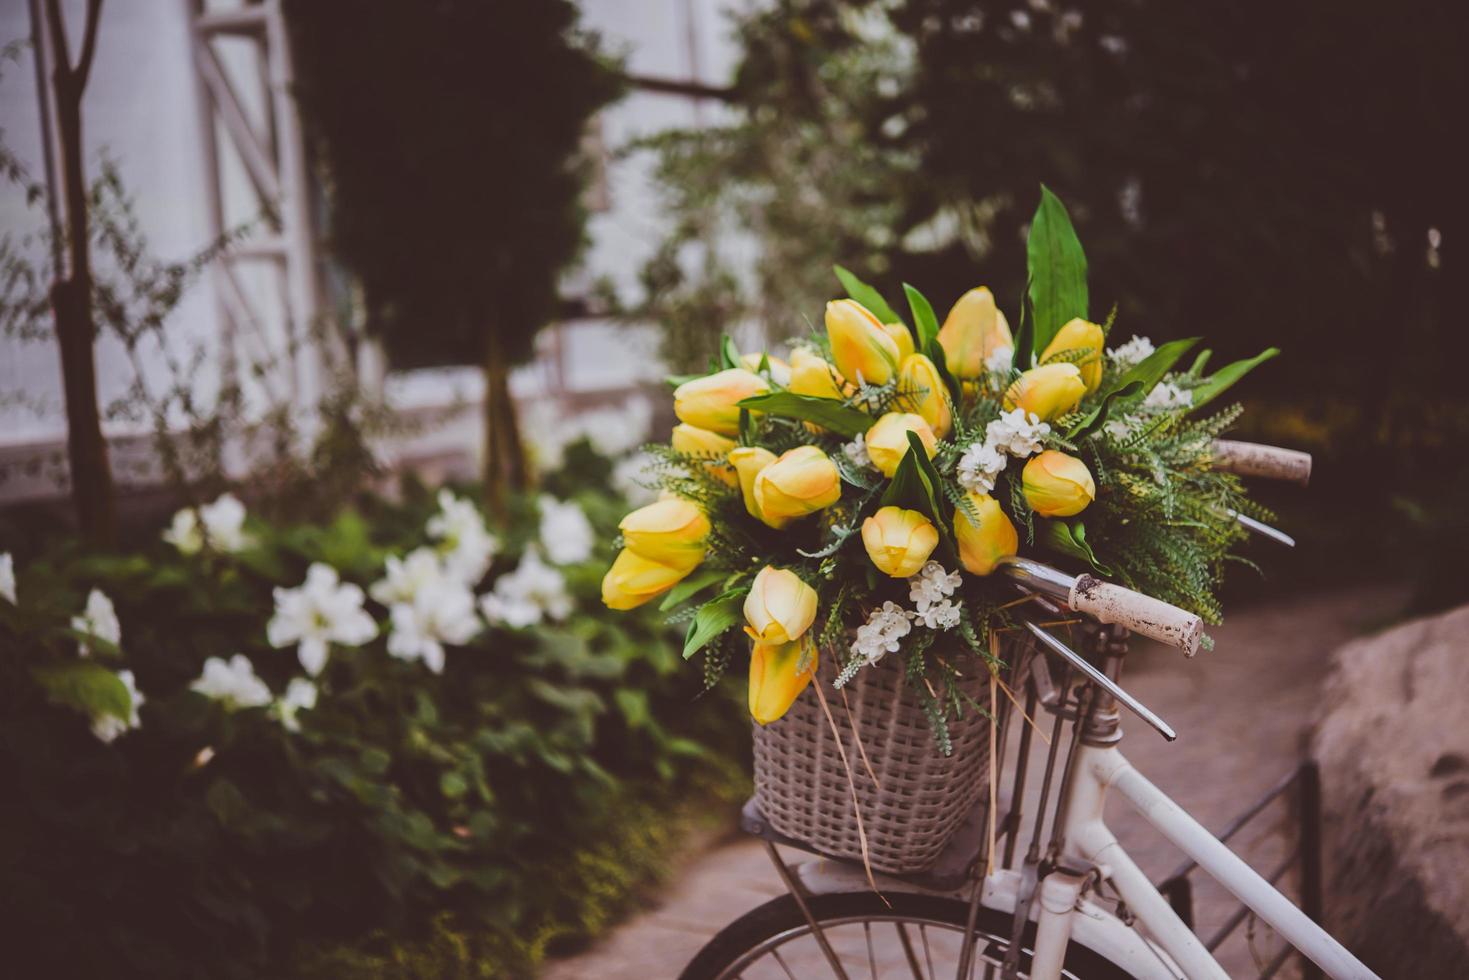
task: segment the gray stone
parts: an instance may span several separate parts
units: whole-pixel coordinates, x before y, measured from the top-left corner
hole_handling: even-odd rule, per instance
[[[1349,643],[1336,653],[1312,747],[1322,771],[1325,818],[1326,915],[1328,928],[1383,978],[1469,977],[1469,610],[1468,606],[1439,616],[1412,621],[1381,634]]]

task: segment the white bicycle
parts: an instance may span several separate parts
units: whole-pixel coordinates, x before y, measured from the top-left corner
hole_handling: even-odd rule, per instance
[[[1252,912],[1307,958],[1304,974],[1354,980],[1376,976],[1320,926],[1319,787],[1309,766],[1250,808],[1222,835],[1225,839],[1272,800],[1298,784],[1306,817],[1300,847],[1303,911],[1273,887],[1288,865],[1262,877],[1135,769],[1120,752],[1122,706],[1172,741],[1173,730],[1118,685],[1129,629],[1193,652],[1200,627],[1195,617],[1150,598],[1085,577],[1077,580],[1036,562],[1016,559],[1005,570],[1018,586],[1055,614],[1061,605],[1101,621],[1088,629],[1085,657],[1032,622],[1026,626],[1037,642],[1009,668],[1009,688],[1025,691],[1027,718],[1035,718],[1038,704],[1053,715],[1053,728],[1027,850],[1017,865],[1033,725],[1019,722],[1004,702],[997,724],[1001,759],[1009,731],[1020,731],[1017,761],[1008,776],[1010,799],[984,799],[931,871],[920,876],[879,877],[875,893],[859,865],[827,859],[788,865],[775,846],[810,849],[771,830],[752,800],[743,810],[742,827],[763,840],[788,893],[749,912],[716,935],[683,970],[682,980],[734,980],[909,977],[925,980],[992,978],[1228,978],[1211,951]],[[1162,886],[1151,882],[1108,830],[1103,814],[1107,792],[1115,792],[1190,859]],[[1224,928],[1206,940],[1196,935],[1189,922],[1188,874],[1197,869],[1211,875],[1243,904]],[[1309,456],[1234,443],[1215,454],[1248,475],[1302,477],[1309,472]],[[1288,946],[1260,971],[1267,978],[1283,966],[1292,950]],[[1281,533],[1242,518],[1254,530],[1288,541]],[[994,808],[998,833],[985,832]],[[1059,749],[1069,748],[1058,775]]]

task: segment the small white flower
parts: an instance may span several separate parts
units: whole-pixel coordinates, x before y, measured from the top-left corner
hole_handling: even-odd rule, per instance
[[[421,660],[433,673],[442,673],[445,660],[444,644],[459,645],[467,643],[483,626],[475,613],[474,597],[468,588],[453,582],[444,581],[434,587],[420,590],[412,601],[395,604],[390,609],[392,628],[387,645],[388,654],[403,660]]]
[[[1051,431],[1049,424],[1041,421],[1034,413],[1028,414],[1022,409],[1017,407],[993,420],[986,426],[985,443],[994,449],[1022,459],[1040,451],[1044,439]]]
[[[520,628],[539,623],[544,616],[554,620],[562,620],[572,611],[573,603],[560,572],[542,561],[537,551],[532,547],[526,552],[517,568],[496,580],[494,590],[480,598],[481,612],[490,623]]]
[[[583,510],[574,502],[562,502],[543,494],[539,499],[540,520],[539,537],[546,554],[552,563],[564,565],[585,561],[591,556],[596,540],[595,533]]]
[[[0,596],[13,605],[18,604],[17,593],[17,586],[12,554],[8,553],[0,553]]]
[[[275,588],[274,595],[276,606],[274,615],[267,625],[267,639],[276,649],[299,643],[298,656],[303,668],[312,676],[319,674],[326,662],[330,643],[355,646],[365,643],[377,636],[378,624],[363,608],[364,596],[362,589],[355,584],[341,583],[335,568],[315,562],[308,570],[305,584],[293,589]]]
[[[439,556],[432,548],[421,547],[411,552],[405,557],[389,556],[385,562],[385,577],[372,585],[369,590],[372,598],[383,605],[389,606],[399,603],[410,603],[422,590],[436,586],[447,577]]]
[[[1120,442],[1129,438],[1133,432],[1133,425],[1128,421],[1119,419],[1106,422],[1102,427],[1104,432],[1111,438]]]
[[[318,690],[315,684],[309,680],[297,677],[290,681],[284,694],[272,705],[271,712],[287,731],[296,732],[300,730],[300,724],[297,715],[300,711],[314,709],[318,698]]]
[[[637,452],[629,455],[615,464],[611,474],[611,483],[614,489],[625,498],[630,505],[639,506],[652,502],[657,499],[656,493],[647,486],[653,476],[651,465],[654,461],[652,455],[642,452]]]
[[[440,512],[429,519],[425,528],[429,536],[439,542],[439,549],[444,558],[446,572],[452,577],[466,585],[473,586],[483,578],[499,548],[499,541],[487,528],[479,511],[471,501],[456,497],[450,490],[442,489],[438,497]]]
[[[250,660],[243,655],[237,653],[227,661],[214,656],[206,660],[200,677],[191,684],[191,689],[210,698],[224,702],[229,708],[248,708],[265,706],[271,702],[272,694],[269,688],[257,675]]]
[[[885,654],[899,651],[901,638],[911,632],[912,626],[908,612],[892,601],[886,601],[881,608],[873,610],[866,623],[858,627],[856,638],[850,648],[852,653],[863,658],[870,664],[876,664]]]
[[[1162,381],[1154,387],[1143,401],[1141,407],[1145,411],[1164,411],[1189,408],[1192,404],[1192,392],[1182,389],[1169,381]]]
[[[112,601],[100,590],[95,588],[90,591],[83,614],[72,618],[71,623],[72,629],[104,641],[114,646],[119,646],[121,637],[120,625]],[[89,656],[91,651],[84,641],[79,646],[79,653],[83,656]]]
[[[876,470],[866,447],[864,434],[858,433],[852,441],[844,445],[842,450],[844,454],[852,464],[861,469]]]
[[[1119,368],[1127,368],[1139,363],[1155,352],[1155,348],[1151,341],[1147,338],[1134,335],[1129,341],[1109,351],[1108,355]]]
[[[956,479],[965,489],[984,493],[992,491],[999,473],[1005,468],[1007,457],[987,443],[975,442],[969,447],[960,458],[956,466]]]
[[[140,726],[139,707],[145,700],[137,687],[132,671],[124,669],[117,672],[117,676],[127,690],[131,701],[129,716],[125,719],[112,714],[99,714],[92,719],[92,733],[103,742],[110,743],[123,733]]]
[[[1008,376],[1012,368],[1014,355],[1012,347],[1002,346],[992,350],[984,362],[986,370],[992,374],[1003,376]]]
[[[948,573],[939,562],[928,561],[918,574],[908,579],[910,587],[909,597],[915,604],[915,610],[910,616],[930,629],[950,629],[958,624],[960,616],[960,606],[950,598],[962,583],[962,577],[958,571]]]
[[[246,514],[245,506],[231,494],[225,493],[211,503],[197,508],[184,508],[174,514],[170,528],[162,534],[165,541],[172,544],[183,554],[199,553],[206,543],[221,554],[238,552],[250,545],[252,539],[243,531]]]

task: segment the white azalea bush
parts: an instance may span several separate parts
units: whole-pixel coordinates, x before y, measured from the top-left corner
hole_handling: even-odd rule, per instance
[[[16,862],[0,870],[0,889],[15,896],[48,881],[33,923],[11,922],[20,933],[45,934],[58,908],[77,922],[116,922],[106,896],[127,896],[128,931],[67,946],[48,975],[167,976],[283,976],[297,953],[401,923],[441,926],[447,909],[475,924],[479,954],[502,975],[524,975],[542,947],[536,936],[582,929],[572,893],[600,903],[629,889],[632,879],[583,880],[618,867],[582,854],[634,831],[619,827],[637,813],[638,830],[699,786],[728,785],[734,768],[704,746],[738,737],[734,702],[698,696],[700,683],[682,672],[670,629],[657,614],[630,618],[605,611],[598,600],[600,575],[625,498],[606,491],[615,464],[582,440],[566,460],[591,471],[548,473],[503,522],[491,523],[469,491],[408,489],[401,505],[368,500],[326,525],[279,526],[255,514],[247,496],[224,494],[176,513],[141,553],[94,555],[65,545],[51,554],[0,554],[0,726]],[[659,857],[628,845],[621,860],[641,868]],[[183,952],[176,938],[182,920],[194,938]],[[321,975],[361,975],[337,963]]]

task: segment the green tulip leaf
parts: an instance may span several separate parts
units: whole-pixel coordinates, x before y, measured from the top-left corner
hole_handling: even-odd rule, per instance
[[[1152,354],[1123,374],[1114,387],[1113,392],[1138,381],[1142,385],[1128,398],[1143,398],[1163,379],[1180,358],[1198,342],[1200,338],[1195,337],[1171,341],[1156,349]]]
[[[723,335],[719,350],[719,369],[723,370],[742,366],[738,350],[733,340],[727,335]]]
[[[939,327],[932,305],[920,291],[905,282],[903,286],[917,329],[918,349],[926,352],[932,342],[936,341]]]
[[[1114,389],[1104,396],[1100,404],[1075,424],[1066,434],[1067,441],[1075,441],[1085,437],[1100,429],[1107,421],[1114,406],[1120,401],[1124,401],[1134,396],[1141,390],[1142,382],[1134,380],[1119,388]]]
[[[1030,298],[1034,280],[1028,279],[1025,293],[1021,296],[1019,319],[1017,328],[1013,338],[1014,342],[1012,350],[1012,371],[1023,372],[1034,365],[1035,357],[1034,330],[1035,317],[1033,304]]]
[[[955,554],[948,523],[940,504],[941,499],[939,478],[921,440],[916,433],[908,431],[909,446],[880,501],[879,507],[894,506],[919,512],[928,517],[938,531],[940,539],[939,550],[946,565],[951,567]]]
[[[1254,357],[1234,362],[1217,371],[1192,390],[1193,406],[1196,409],[1215,399],[1260,364],[1280,354],[1279,348],[1270,347]]]
[[[1032,222],[1027,242],[1028,273],[1030,280],[1029,294],[1034,306],[1034,339],[1030,349],[1032,353],[1043,351],[1063,325],[1074,317],[1087,317],[1089,304],[1086,259],[1064,204],[1043,184],[1040,202]]]
[[[743,604],[749,588],[728,590],[700,606],[688,628],[682,655],[686,659],[742,620],[743,616]]]
[[[862,281],[841,265],[834,265],[833,270],[849,297],[862,305],[875,315],[883,323],[903,322],[901,318],[883,298],[875,288]]]
[[[1110,568],[1098,560],[1086,538],[1086,530],[1082,521],[1045,520],[1038,523],[1038,544],[1051,550],[1087,563],[1100,574],[1109,576],[1113,573]]]
[[[745,398],[738,403],[740,408],[776,416],[811,422],[850,438],[866,432],[872,425],[874,420],[864,412],[834,399],[803,395],[787,391],[779,391]]]
[[[699,592],[727,577],[727,572],[706,569],[691,575],[678,583],[666,594],[659,607],[661,611],[668,611],[679,605]]]
[[[1197,355],[1193,364],[1187,372],[1188,377],[1196,379],[1200,377],[1212,354],[1212,350],[1206,348]]]

